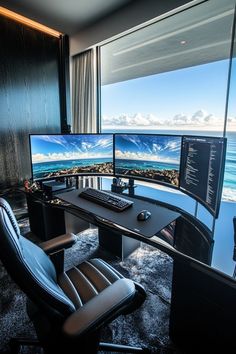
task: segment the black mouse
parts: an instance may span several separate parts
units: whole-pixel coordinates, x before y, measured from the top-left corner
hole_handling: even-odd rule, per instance
[[[137,219],[140,221],[144,221],[148,219],[151,215],[151,212],[147,210],[143,210],[137,215]]]

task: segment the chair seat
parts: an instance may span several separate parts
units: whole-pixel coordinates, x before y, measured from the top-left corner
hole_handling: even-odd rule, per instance
[[[58,276],[58,284],[64,292],[70,299],[73,303],[76,309],[80,308],[82,306],[103,290],[113,283],[117,280],[123,278],[123,276],[104,261],[100,259],[91,259],[71,268],[67,271],[63,273]]]

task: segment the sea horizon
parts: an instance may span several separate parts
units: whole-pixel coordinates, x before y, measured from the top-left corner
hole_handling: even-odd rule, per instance
[[[115,163],[116,167],[120,167],[124,168],[123,166],[125,165],[127,169],[131,169],[136,168],[142,170],[144,170],[148,168],[151,169],[158,169],[162,170],[167,169],[176,169],[178,170],[180,165],[179,163],[160,161],[142,160],[132,159],[127,159],[117,158]],[[117,162],[118,160],[118,164]]]
[[[32,163],[33,176],[35,179],[47,177],[49,173],[54,173],[67,170],[79,168],[91,167],[95,165],[105,164],[106,163],[110,163],[113,161],[112,158],[93,158],[89,159],[80,159],[62,160],[52,161],[42,162]]]

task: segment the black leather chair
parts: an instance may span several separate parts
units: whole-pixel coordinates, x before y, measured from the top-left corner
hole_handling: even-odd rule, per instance
[[[142,286],[130,280],[126,279],[102,259],[93,259],[86,261],[67,271],[64,271],[63,263],[64,259],[64,249],[70,247],[75,241],[75,236],[71,234],[63,235],[42,243],[39,247],[21,235],[17,222],[10,206],[6,200],[0,197],[0,257],[3,264],[12,278],[27,296],[27,312],[34,325],[38,338],[36,342],[26,339],[12,339],[12,347],[16,353],[21,344],[34,344],[42,346],[44,353],[67,353],[71,354],[78,353],[97,353],[98,350],[132,352],[149,352],[145,349],[104,343],[99,343],[101,328],[121,314],[127,314],[138,308],[145,301],[146,294]]]

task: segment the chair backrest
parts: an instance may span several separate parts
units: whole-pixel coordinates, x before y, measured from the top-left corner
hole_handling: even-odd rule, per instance
[[[0,259],[8,272],[21,289],[37,307],[45,313],[48,313],[55,318],[62,320],[75,311],[75,307],[71,301],[57,284],[57,278],[55,268],[49,257],[45,253],[42,249],[32,242],[21,235],[17,221],[9,204],[5,199],[0,198]]]

